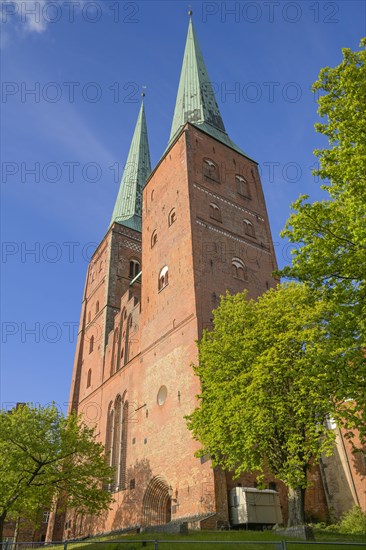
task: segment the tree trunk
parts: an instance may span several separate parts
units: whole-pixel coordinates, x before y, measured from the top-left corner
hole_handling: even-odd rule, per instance
[[[21,516],[17,515],[17,519],[16,520],[14,533],[13,542],[16,543],[18,539],[19,531],[20,521],[20,517]]]
[[[18,547],[16,543],[17,543],[18,538],[19,534],[20,521],[20,517],[18,513],[15,525],[15,527],[13,539],[13,543],[12,550],[17,550]]]
[[[288,522],[287,527],[293,527],[303,525],[305,524],[305,514],[304,505],[305,489],[301,488],[288,488]]]

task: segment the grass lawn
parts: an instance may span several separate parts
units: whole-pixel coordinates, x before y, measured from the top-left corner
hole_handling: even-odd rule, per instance
[[[147,542],[145,547],[141,544],[143,540],[152,541],[156,540],[163,541],[158,545],[159,550],[169,550],[173,549],[180,550],[219,550],[239,548],[247,550],[282,550],[281,541],[285,538],[268,531],[222,531],[218,532],[206,531],[197,531],[184,535],[174,535],[145,533],[136,535],[116,536],[90,540],[82,543],[78,542],[68,544],[68,550],[136,550],[142,548],[154,550],[154,542]],[[320,544],[310,545],[299,544],[299,540],[286,538],[286,545],[288,550],[336,550],[359,550],[363,547],[353,543],[363,543],[366,550],[366,540],[365,536],[343,535],[322,530],[315,530],[315,541]],[[202,541],[220,541],[215,544],[211,542],[210,544]],[[343,542],[348,544],[333,544]],[[230,540],[233,544],[227,544]]]

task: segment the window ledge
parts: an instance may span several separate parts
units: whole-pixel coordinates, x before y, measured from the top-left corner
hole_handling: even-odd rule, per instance
[[[238,195],[243,198],[250,200],[252,199],[252,197],[248,195],[246,195],[242,193],[241,194],[238,190]]]
[[[209,176],[208,175],[204,175],[204,178],[209,181],[215,182],[216,183],[220,183],[220,180],[217,179]]]
[[[169,287],[169,282],[165,284],[162,288],[158,290],[158,293],[162,292],[168,285]]]

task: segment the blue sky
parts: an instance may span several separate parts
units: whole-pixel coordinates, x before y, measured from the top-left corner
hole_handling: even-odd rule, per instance
[[[107,229],[138,111],[142,86],[146,86],[146,110],[152,165],[156,164],[168,141],[188,25],[188,2],[122,1],[85,1],[18,0],[1,2],[2,160],[2,348],[0,401],[5,408],[20,400],[44,404],[54,401],[64,408],[68,398],[76,342],[75,338],[88,259]],[[195,27],[210,76],[217,91],[217,100],[229,135],[248,155],[259,162],[274,242],[280,267],[289,261],[289,248],[279,235],[290,212],[290,204],[301,193],[308,193],[315,199],[320,197],[319,184],[310,173],[315,161],[313,150],[326,144],[314,131],[317,104],[310,88],[322,67],[340,64],[342,47],[357,49],[366,27],[365,3],[360,1],[332,2],[214,2],[191,2]]]

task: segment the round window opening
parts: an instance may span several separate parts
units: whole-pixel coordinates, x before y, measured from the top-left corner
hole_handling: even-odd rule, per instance
[[[158,392],[157,397],[157,401],[158,405],[162,406],[165,402],[167,397],[167,390],[166,386],[161,386]]]

